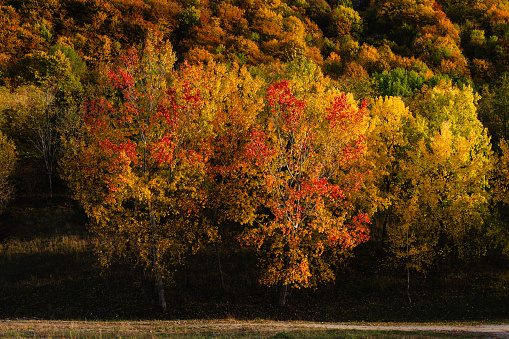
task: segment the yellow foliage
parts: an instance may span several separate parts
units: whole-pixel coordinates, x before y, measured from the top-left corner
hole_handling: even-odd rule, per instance
[[[211,53],[202,47],[196,46],[191,49],[187,52],[185,56],[185,60],[186,60],[191,64],[207,63],[208,62],[214,60],[214,54]]]
[[[253,18],[253,22],[251,28],[262,36],[263,39],[267,40],[274,39],[278,39],[282,36],[283,30],[283,23],[284,21],[282,15],[274,11],[267,7],[262,7],[255,11]]]
[[[411,128],[406,130],[401,136],[415,147],[403,148],[399,154],[393,158],[392,167],[396,165],[397,172],[392,177],[393,183],[387,197],[393,206],[389,211],[397,222],[393,224],[386,224],[388,237],[393,251],[397,257],[405,259],[407,267],[424,271],[441,256],[448,254],[443,244],[446,238],[453,242],[460,257],[467,258],[484,254],[486,249],[484,240],[474,241],[470,237],[482,237],[486,235],[485,221],[488,203],[488,190],[487,179],[492,168],[490,143],[485,130],[477,119],[475,106],[476,98],[470,88],[459,89],[446,84],[442,84],[431,89],[424,89],[422,95],[415,98],[412,104],[418,116]]]
[[[11,196],[12,190],[11,186],[9,184],[8,179],[14,168],[16,162],[17,156],[16,149],[14,143],[10,140],[0,131],[0,212],[2,212]]]
[[[283,24],[284,30],[287,32],[291,33],[292,39],[293,39],[302,43],[303,44],[305,43],[306,33],[306,28],[304,24],[303,24],[301,20],[294,16],[290,16],[286,18],[285,17]]]

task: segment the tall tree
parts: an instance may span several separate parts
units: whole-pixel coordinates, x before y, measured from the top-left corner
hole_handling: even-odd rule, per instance
[[[448,83],[443,83],[432,88],[424,88],[421,93],[412,100],[411,106],[416,118],[410,129],[406,129],[406,138],[414,147],[407,147],[397,159],[398,194],[391,197],[392,210],[394,214],[393,223],[386,229],[391,250],[398,258],[404,260],[407,274],[411,268],[423,272],[448,258],[458,258],[466,260],[481,256],[485,254],[488,210],[488,180],[492,166],[490,141],[485,130],[477,118],[476,107],[476,98],[471,88],[467,87],[460,89]],[[375,128],[379,130],[385,128],[381,123]]]
[[[205,68],[216,75],[207,97],[211,108],[215,110],[211,137],[208,142],[211,149],[211,153],[207,161],[205,169],[207,174],[207,198],[203,218],[210,224],[210,228],[214,234],[213,240],[216,252],[217,267],[221,290],[225,290],[221,267],[221,248],[223,244],[233,247],[238,244],[236,239],[243,229],[237,225],[252,224],[258,206],[257,197],[257,185],[261,183],[252,175],[248,160],[245,155],[244,150],[245,145],[249,140],[249,131],[254,124],[263,107],[263,99],[260,93],[264,83],[262,79],[253,77],[246,68],[235,65],[229,66],[222,64],[209,63]]]
[[[375,212],[371,229],[373,240],[383,245],[387,239],[387,232],[396,220],[394,208],[394,203],[406,190],[403,178],[404,163],[408,160],[408,152],[413,148],[415,143],[422,135],[416,126],[416,120],[408,108],[400,97],[379,97],[374,99],[370,107],[370,124],[366,139],[367,143],[367,156],[370,175],[365,179],[365,189],[362,195],[360,204],[368,205]]]
[[[186,244],[200,245],[196,240],[199,223],[198,213],[205,199],[205,193],[202,186],[205,175],[204,165],[210,148],[207,143],[214,112],[205,105],[204,89],[211,85],[210,73],[204,72],[202,67],[183,66],[177,73],[173,71],[175,57],[170,44],[154,36],[146,41],[144,53],[140,57],[133,47],[124,57],[121,66],[107,70],[108,86],[103,94],[87,101],[85,121],[86,129],[82,137],[70,141],[65,163],[67,177],[76,196],[93,222],[92,230],[102,239],[98,251],[103,264],[108,265],[114,257],[130,258],[141,263],[153,273],[156,281],[161,309],[165,310],[164,279],[170,275],[171,269],[185,254]]]
[[[24,156],[42,159],[48,180],[49,196],[53,195],[53,182],[60,144],[61,135],[67,133],[65,129],[70,128],[69,121],[75,120],[81,101],[83,90],[80,80],[80,76],[84,71],[85,64],[72,48],[56,47],[48,53],[38,51],[27,55],[20,60],[20,68],[17,80],[23,85],[11,91],[1,91],[0,96],[0,103],[1,109],[6,111],[5,131],[16,143],[20,151]]]
[[[471,88],[460,89],[448,83],[443,82],[432,88],[424,86],[420,94],[411,99],[412,114],[399,98],[376,99],[373,104],[370,131],[368,136],[369,158],[373,166],[374,189],[368,191],[371,195],[367,196],[378,210],[374,218],[374,235],[406,269],[408,283],[407,288],[409,301],[410,270],[425,272],[448,258],[472,259],[483,255],[486,251],[488,227],[488,180],[492,166],[490,141],[476,114],[476,99]]]
[[[66,118],[67,113],[72,111],[70,108],[63,108],[56,105],[54,92],[50,89],[43,89],[33,86],[25,86],[19,88],[14,92],[5,92],[0,96],[0,100],[8,113],[8,118],[6,122],[6,131],[17,143],[20,150],[22,150],[25,156],[41,158],[44,164],[48,180],[49,195],[52,196],[53,192],[53,179],[60,138],[60,128],[61,124]]]
[[[280,284],[279,306],[285,306],[290,287],[307,287],[320,280],[326,281],[332,278],[331,263],[324,260],[323,255],[327,249],[336,247],[351,248],[368,239],[368,231],[365,225],[369,220],[367,214],[352,215],[352,205],[350,199],[352,192],[358,190],[362,181],[362,175],[357,169],[365,149],[363,138],[367,124],[367,108],[365,102],[359,108],[351,97],[332,88],[327,88],[321,73],[311,66],[311,71],[295,77],[292,82],[284,80],[275,83],[266,90],[267,109],[263,120],[251,132],[251,140],[246,149],[258,173],[266,181],[263,190],[265,198],[265,217],[260,218],[258,225],[247,232],[242,239],[246,244],[255,246],[267,257],[264,263],[264,272],[261,282],[267,285]]]

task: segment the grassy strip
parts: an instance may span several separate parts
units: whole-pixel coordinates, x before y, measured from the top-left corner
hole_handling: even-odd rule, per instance
[[[247,324],[203,322],[160,322],[156,321],[146,322],[73,322],[37,321],[1,321],[0,326],[0,337],[5,338],[99,338],[103,339],[112,338],[174,338],[179,339],[220,338],[296,338],[322,339],[343,338],[409,338],[413,339],[422,338],[482,338],[482,335],[459,332],[437,332],[415,331],[380,330],[328,329],[315,328],[311,329],[300,327],[298,323],[273,323],[266,326],[256,326],[260,324]]]

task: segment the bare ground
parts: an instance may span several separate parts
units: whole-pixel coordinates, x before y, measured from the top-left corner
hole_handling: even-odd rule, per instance
[[[55,335],[59,336],[68,333],[77,333],[81,335],[102,333],[103,335],[116,336],[130,336],[149,335],[160,336],[176,334],[207,333],[241,333],[252,332],[264,335],[269,335],[283,331],[287,332],[294,331],[317,330],[336,330],[413,331],[433,332],[451,334],[472,334],[492,338],[509,339],[509,325],[493,325],[489,324],[467,325],[399,324],[352,324],[304,322],[240,321],[228,319],[224,320],[196,320],[174,321],[145,321],[111,322],[24,320],[0,320],[0,337],[11,337],[17,334],[21,337],[49,337]]]

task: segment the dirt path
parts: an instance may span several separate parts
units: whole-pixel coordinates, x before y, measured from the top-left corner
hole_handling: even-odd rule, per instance
[[[210,332],[219,333],[236,332],[240,333],[255,332],[268,335],[282,331],[317,330],[345,329],[354,330],[386,330],[409,331],[442,332],[454,334],[463,333],[470,333],[492,338],[509,339],[509,325],[432,325],[410,324],[370,324],[362,325],[327,323],[295,322],[249,322],[230,320],[223,320],[203,321],[199,320],[173,321],[144,321],[122,322],[90,322],[68,321],[20,320],[0,320],[0,337],[11,336],[17,334],[21,337],[34,337],[65,336],[74,333],[107,334],[111,335],[134,336],[145,334],[162,335],[176,333],[197,333]]]
[[[443,332],[453,333],[457,333],[461,332],[466,333],[473,333],[483,335],[490,338],[509,338],[509,325],[414,325],[401,324],[399,325],[353,325],[331,324],[307,324],[308,327],[313,327],[317,326],[322,328],[339,329],[375,330],[386,330],[409,331]]]

